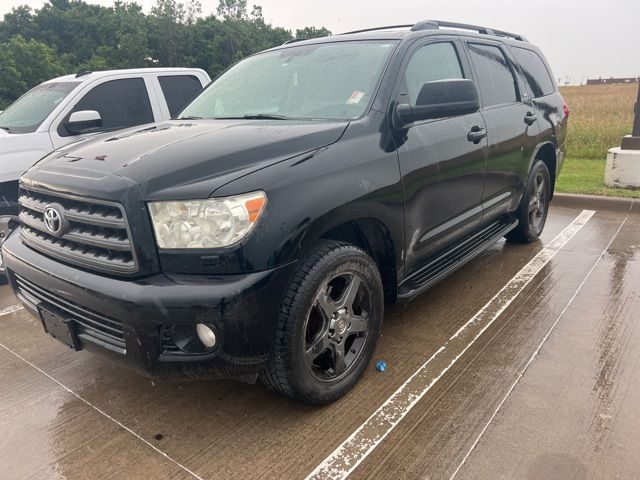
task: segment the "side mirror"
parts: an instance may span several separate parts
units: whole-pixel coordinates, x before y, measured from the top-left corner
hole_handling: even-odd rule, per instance
[[[464,115],[477,112],[480,108],[479,96],[477,88],[472,80],[464,79],[448,79],[425,83],[420,91],[415,106],[401,104],[396,107],[396,115],[401,127],[415,121]]]
[[[92,110],[88,110],[84,111],[77,111],[72,113],[64,125],[68,132],[73,135],[78,135],[97,131],[103,127],[101,116],[99,112]]]

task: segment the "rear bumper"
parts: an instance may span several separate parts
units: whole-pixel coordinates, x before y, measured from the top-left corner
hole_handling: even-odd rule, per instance
[[[71,319],[82,348],[98,352],[127,367],[149,376],[176,377],[234,377],[256,374],[263,368],[271,348],[273,330],[280,303],[294,264],[251,274],[210,276],[196,275],[169,276],[160,274],[137,280],[114,278],[89,272],[60,263],[32,250],[20,241],[19,229],[9,237],[3,246],[3,256],[10,282],[16,294],[28,310],[38,316],[38,306],[56,311]],[[176,325],[193,327],[197,323],[204,323],[212,327],[218,339],[216,349],[206,353],[184,353],[172,340],[172,332]]]

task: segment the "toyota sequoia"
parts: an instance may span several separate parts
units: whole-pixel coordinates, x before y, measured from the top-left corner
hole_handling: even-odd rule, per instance
[[[369,365],[381,330],[385,304],[410,300],[502,238],[510,242],[534,242],[541,234],[562,162],[569,113],[542,52],[522,36],[485,27],[426,20],[413,25],[375,28],[317,39],[296,41],[250,56],[225,71],[173,120],[101,135],[51,153],[20,177],[20,225],[4,243],[3,254],[10,284],[23,305],[41,321],[45,331],[74,350],[92,350],[149,376],[260,380],[270,388],[307,404],[329,404],[350,390]]]

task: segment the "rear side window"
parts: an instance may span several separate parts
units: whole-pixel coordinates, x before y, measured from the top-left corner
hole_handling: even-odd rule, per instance
[[[536,52],[526,49],[515,47],[512,49],[516,59],[519,64],[531,90],[531,92],[534,98],[545,96],[555,92],[555,87],[549,71],[541,58]]]
[[[142,78],[133,78],[108,81],[93,88],[76,104],[71,112],[90,110],[98,111],[101,116],[104,129],[119,129],[153,122],[154,118],[145,83]]]
[[[449,42],[428,44],[415,51],[408,63],[406,69],[404,79],[409,102],[413,106],[415,106],[420,92],[424,84],[433,81],[449,79],[460,79],[464,78],[463,72],[457,52],[453,44]]]
[[[176,75],[174,76],[162,76],[158,77],[159,82],[168,106],[171,118],[174,117],[204,89],[196,76]]]
[[[502,50],[497,46],[481,44],[469,44],[468,46],[472,61],[478,78],[479,88],[483,98],[485,107],[496,105],[511,103],[519,101],[516,79],[509,63]]]

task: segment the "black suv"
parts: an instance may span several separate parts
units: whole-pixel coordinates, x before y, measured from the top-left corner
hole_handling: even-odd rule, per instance
[[[510,241],[531,242],[541,234],[562,161],[568,111],[541,52],[519,35],[470,25],[425,21],[413,25],[379,28],[288,44],[251,56],[224,72],[174,120],[91,139],[53,152],[22,176],[19,195],[21,227],[4,244],[4,257],[12,287],[25,306],[42,320],[45,330],[74,349],[93,349],[149,375],[260,379],[271,388],[307,403],[324,404],[339,398],[355,384],[369,363],[382,325],[384,303],[409,300],[504,236]]]

